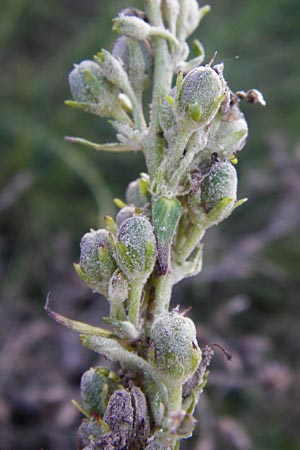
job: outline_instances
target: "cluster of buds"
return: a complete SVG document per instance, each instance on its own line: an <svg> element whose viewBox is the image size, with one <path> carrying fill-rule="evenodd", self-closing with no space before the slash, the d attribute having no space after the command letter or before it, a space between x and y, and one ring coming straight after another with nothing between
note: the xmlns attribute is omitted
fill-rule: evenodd
<svg viewBox="0 0 300 450"><path fill-rule="evenodd" d="M86 417L78 431L78 450L125 449L171 450L178 449L180 440L191 436L194 426L193 412L206 379L205 373L210 358L203 358L197 341L195 324L176 308L169 311L172 286L180 280L200 272L202 264L202 240L206 230L229 216L244 200L237 200L236 154L244 147L248 132L247 122L239 108L240 100L264 104L263 96L256 90L232 93L223 76L223 64L202 64L205 56L201 42L194 41L194 57L188 61L189 50L186 40L209 10L208 6L199 7L197 0L163 0L145 2L146 13L129 7L113 20L113 29L121 35L116 41L111 52L103 50L90 60L77 64L68 76L73 99L65 102L71 106L109 119L116 132L117 143L99 144L80 138L67 138L72 142L84 144L97 150L117 152L143 151L148 171L128 185L124 200L114 200L119 209L115 217L105 217L106 229L90 230L81 240L79 263L74 265L79 276L93 291L106 297L110 306L110 316L102 319L110 329L92 326L68 319L52 311L47 303L46 309L52 318L81 334L81 342L107 359L120 364L118 373L102 368L92 368L83 375L81 385L82 404L76 404ZM143 106L143 93L152 80L153 86L150 121L146 122ZM177 78L173 85L174 74Z"/></svg>

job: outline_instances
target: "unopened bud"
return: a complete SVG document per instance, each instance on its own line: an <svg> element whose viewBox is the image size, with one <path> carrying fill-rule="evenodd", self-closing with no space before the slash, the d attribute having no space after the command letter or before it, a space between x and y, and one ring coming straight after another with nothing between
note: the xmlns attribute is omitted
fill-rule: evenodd
<svg viewBox="0 0 300 450"><path fill-rule="evenodd" d="M175 104L176 88L173 88L170 93L168 97L162 99L159 106L159 122L164 134L164 136L170 146L175 143L177 138L177 122L175 112Z"/></svg>
<svg viewBox="0 0 300 450"><path fill-rule="evenodd" d="M173 383L182 383L189 379L196 370L201 359L201 351L197 343L195 325L191 320L173 310L171 313L165 314L157 318L154 322L151 329L151 339L154 350L154 364L165 383L169 385Z"/></svg>
<svg viewBox="0 0 300 450"><path fill-rule="evenodd" d="M149 181L142 177L140 178L129 183L129 184L126 191L126 202L130 205L141 208L146 207L150 202L150 197L148 192L149 186Z"/></svg>
<svg viewBox="0 0 300 450"><path fill-rule="evenodd" d="M136 212L136 208L133 206L125 206L117 213L116 218L116 223L119 228L123 222L127 219L133 216Z"/></svg>
<svg viewBox="0 0 300 450"><path fill-rule="evenodd" d="M118 264L122 271L130 281L141 280L146 280L152 271L156 260L156 244L155 237L152 226L148 219L141 215L137 215L124 221L119 229L117 247L117 256Z"/></svg>
<svg viewBox="0 0 300 450"><path fill-rule="evenodd" d="M124 69L126 71L131 84L135 92L143 92L151 80L152 76L153 66L152 50L149 40L142 40L138 41L132 38L125 36L121 36L115 43L112 52L113 56L122 60Z"/></svg>
<svg viewBox="0 0 300 450"><path fill-rule="evenodd" d="M103 49L103 50L94 57L95 60L99 65L103 74L108 80L109 82L123 90L126 90L128 83L128 77L126 72L121 61L113 56L111 53Z"/></svg>
<svg viewBox="0 0 300 450"><path fill-rule="evenodd" d="M150 36L152 27L147 23L143 20L138 17L125 15L121 13L118 18L113 19L113 30L119 33L138 40L144 40Z"/></svg>
<svg viewBox="0 0 300 450"><path fill-rule="evenodd" d="M102 73L101 69L96 62L86 60L75 66L69 75L69 83L72 95L75 101L67 101L66 104L75 108L82 109L87 112L106 117L112 117L122 122L127 122L129 120L124 112L120 108L118 95L120 91L108 81Z"/></svg>

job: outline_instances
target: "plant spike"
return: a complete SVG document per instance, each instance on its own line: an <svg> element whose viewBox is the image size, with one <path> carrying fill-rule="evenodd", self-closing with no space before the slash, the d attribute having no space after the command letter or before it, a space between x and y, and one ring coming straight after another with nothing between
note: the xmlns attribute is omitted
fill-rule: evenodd
<svg viewBox="0 0 300 450"><path fill-rule="evenodd" d="M194 410L207 381L207 368L213 355L212 345L201 350L197 341L195 324L178 308L169 310L173 285L183 279L199 273L202 267L203 238L207 229L228 217L236 207L247 200L237 200L237 153L244 147L249 128L240 107L241 100L266 105L262 95L257 89L232 93L223 76L223 64L215 65L213 61L203 66L205 54L202 43L193 41L194 57L188 61L189 49L186 41L210 9L208 5L199 7L197 0L145 0L145 12L132 8L123 9L113 21L113 30L119 34L111 53L103 49L91 60L86 60L75 65L68 77L73 99L65 103L70 106L108 119L116 133L116 143L98 144L79 137L65 137L69 141L102 151L117 152L143 151L148 172L128 184L124 199L113 200L119 209L116 217L105 216L106 229L90 230L81 238L79 263L73 265L81 280L95 292L107 297L110 307L110 316L102 319L109 329L90 325L67 318L51 310L48 297L45 309L51 318L80 334L82 344L114 363L119 363L114 372L106 368L91 368L84 373L81 382L82 404L73 402L86 417L79 428L77 450L139 449L156 450L178 450L182 439L190 437L195 426ZM152 101L148 112L143 105L143 93L152 81ZM148 124L144 117L150 117Z"/></svg>

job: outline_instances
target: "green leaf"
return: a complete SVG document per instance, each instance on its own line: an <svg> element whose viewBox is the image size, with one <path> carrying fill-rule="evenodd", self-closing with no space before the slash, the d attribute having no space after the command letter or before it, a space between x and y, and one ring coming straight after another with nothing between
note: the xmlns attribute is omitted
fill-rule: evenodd
<svg viewBox="0 0 300 450"><path fill-rule="evenodd" d="M117 143L99 144L90 141L82 138L66 136L65 140L73 143L85 145L98 151L119 152L123 152L138 151L142 149L136 142L132 143L124 144ZM72 103L76 103L78 102L74 102Z"/></svg>

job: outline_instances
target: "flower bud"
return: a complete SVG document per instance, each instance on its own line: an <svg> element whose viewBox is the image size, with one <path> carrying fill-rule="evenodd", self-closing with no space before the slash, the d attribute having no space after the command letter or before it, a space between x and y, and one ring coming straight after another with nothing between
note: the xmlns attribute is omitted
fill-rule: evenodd
<svg viewBox="0 0 300 450"><path fill-rule="evenodd" d="M210 67L206 66L204 67L198 67L190 71L183 80L179 91L178 102L179 113L182 120L188 122L192 121L196 126L202 126L210 122L214 117L217 112L224 97L224 82L222 76Z"/></svg>
<svg viewBox="0 0 300 450"><path fill-rule="evenodd" d="M86 60L75 66L69 75L69 83L72 95L75 101L67 101L66 104L100 116L112 117L121 122L128 122L128 119L125 113L120 108L118 95L120 91L108 81L102 73L101 69L96 62Z"/></svg>
<svg viewBox="0 0 300 450"><path fill-rule="evenodd" d="M127 73L134 92L143 92L151 80L152 77L153 65L152 51L150 43L147 39L138 41L132 38L126 36L122 36L115 42L112 53L115 58L120 58L123 62L123 66Z"/></svg>
<svg viewBox="0 0 300 450"><path fill-rule="evenodd" d="M188 2L181 0L179 0L180 6L180 11L179 16L180 18L178 28L178 37L183 41L195 31L203 17L210 11L210 5L205 5L199 9L199 4L197 0L189 0Z"/></svg>
<svg viewBox="0 0 300 450"><path fill-rule="evenodd" d="M116 218L116 223L119 228L123 222L127 219L133 216L136 212L136 208L133 206L125 206L117 213Z"/></svg>
<svg viewBox="0 0 300 450"><path fill-rule="evenodd" d="M98 63L101 70L103 74L111 84L115 85L121 89L126 91L128 84L128 77L126 72L124 69L122 62L107 51L103 49L94 58L97 63Z"/></svg>
<svg viewBox="0 0 300 450"><path fill-rule="evenodd" d="M143 40L147 38L151 35L152 27L142 19L138 17L130 16L120 13L118 18L113 19L113 30L119 33L138 40Z"/></svg>
<svg viewBox="0 0 300 450"><path fill-rule="evenodd" d="M154 322L152 326L150 335L154 350L154 365L166 384L169 385L173 383L180 384L188 380L196 370L201 359L201 351L197 343L195 325L191 320L173 310L171 313L165 314L157 318Z"/></svg>
<svg viewBox="0 0 300 450"><path fill-rule="evenodd" d="M160 103L159 108L159 122L164 134L164 136L170 146L176 142L177 137L177 122L175 114L175 110L174 105L175 101L174 99L176 95L176 88L173 88L170 93L170 94L167 98L163 98Z"/></svg>
<svg viewBox="0 0 300 450"><path fill-rule="evenodd" d="M166 23L167 27L172 33L176 34L176 26L180 8L179 0L162 0L161 3L161 9L163 18L165 23Z"/></svg>
<svg viewBox="0 0 300 450"><path fill-rule="evenodd" d="M117 247L117 258L118 264L122 271L130 281L141 280L146 280L152 271L156 260L156 244L155 237L152 226L148 219L141 215L136 215L124 221L119 229Z"/></svg>
<svg viewBox="0 0 300 450"><path fill-rule="evenodd" d="M84 235L79 246L81 251L79 264L75 264L74 266L80 278L95 292L97 292L107 296L109 281L117 266L113 256L110 240L109 233L107 230L101 229L96 231L92 230Z"/></svg>
<svg viewBox="0 0 300 450"><path fill-rule="evenodd" d="M83 405L84 410L90 415L96 414L102 417L104 413L110 396L118 387L117 382L109 378L109 370L102 368L91 368L82 375L80 388L81 390L81 397Z"/></svg>
<svg viewBox="0 0 300 450"><path fill-rule="evenodd" d="M146 207L150 202L150 197L148 192L149 186L149 181L143 178L138 178L138 179L131 182L129 184L126 191L126 202L130 205L141 208Z"/></svg>
<svg viewBox="0 0 300 450"><path fill-rule="evenodd" d="M69 73L69 83L72 95L75 101L82 102L93 103L97 103L101 100L101 96L110 85L109 84L102 74L99 65L92 61L86 60L75 66L73 70Z"/></svg>

